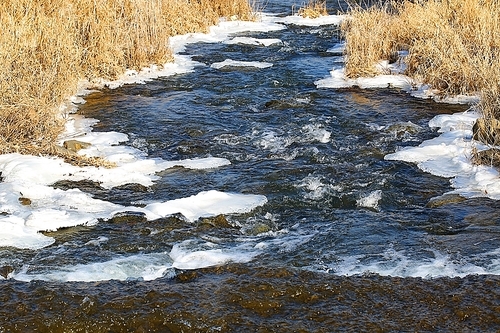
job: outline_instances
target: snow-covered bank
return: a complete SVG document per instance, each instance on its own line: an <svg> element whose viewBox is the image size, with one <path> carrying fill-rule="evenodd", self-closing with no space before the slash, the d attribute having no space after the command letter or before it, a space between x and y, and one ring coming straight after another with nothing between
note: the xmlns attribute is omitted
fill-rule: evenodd
<svg viewBox="0 0 500 333"><path fill-rule="evenodd" d="M247 212L266 203L267 199L260 195L245 195L234 193L225 193L210 189L197 195L164 202L151 203L144 208L127 207L96 199L78 189L62 190L50 186L58 181L92 181L107 189L127 184L138 184L150 187L159 177L155 174L163 170L179 166L189 169L213 169L230 165L230 161L224 158L210 157L177 161L168 161L148 158L144 152L123 144L129 140L127 135L115 132L93 133L92 126L98 121L70 114L75 108L75 104L84 103L83 97L88 93L89 84L82 81L80 95L72 98L73 104L65 111L67 119L66 131L61 138L61 143L69 138L91 144L87 149L82 149L79 154L92 157L100 157L117 164L116 168L78 167L65 163L62 159L14 154L0 155L0 170L3 180L0 184L0 210L3 214L0 218L0 246L33 249L37 249L51 245L55 241L51 237L43 235L38 231L50 231L78 225L91 225L97 223L99 219L108 219L121 212L132 211L141 212L150 220L181 212L188 220L193 221L200 217L222 214L241 213ZM269 16L258 22L227 21L211 28L208 34L194 33L171 38L171 46L175 53L173 63L167 63L162 67L152 66L141 71L128 71L115 81L101 81L100 86L115 88L125 84L141 84L156 78L192 72L195 67L205 65L192 60L190 55L178 54L184 51L187 44L201 42L247 43L267 46L282 42L276 39L264 40L233 37L232 34L244 31L272 31L285 29L284 25L276 23ZM226 65L251 66L266 68L273 64L254 62L227 62L213 65L216 69Z"/></svg>

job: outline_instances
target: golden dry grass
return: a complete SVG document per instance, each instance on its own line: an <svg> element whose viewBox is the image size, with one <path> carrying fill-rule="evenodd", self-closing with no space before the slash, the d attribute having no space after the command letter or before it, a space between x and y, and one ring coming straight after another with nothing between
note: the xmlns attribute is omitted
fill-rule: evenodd
<svg viewBox="0 0 500 333"><path fill-rule="evenodd" d="M203 32L221 17L252 19L252 9L248 0L3 0L0 15L0 26L2 30L0 37L0 94L0 153L14 152L29 153L55 153L54 145L63 128L64 122L58 109L65 99L76 92L77 82L84 78L92 81L99 78L112 79L129 69L137 69L154 64L162 65L173 58L167 44L169 36L198 31Z"/></svg>
<svg viewBox="0 0 500 333"><path fill-rule="evenodd" d="M319 17L328 15L326 4L326 1L314 0L310 0L302 6L298 11L298 15L299 15L305 18L317 18Z"/></svg>
<svg viewBox="0 0 500 333"><path fill-rule="evenodd" d="M478 93L493 80L492 68L500 64L500 0L429 0L427 1L391 1L365 10L355 6L351 12L352 18L346 21L342 27L347 43L346 53L347 57L346 72L349 77L356 77L376 73L374 64L380 60L387 59L395 50L409 50L407 74L441 90L443 94L463 94Z"/></svg>

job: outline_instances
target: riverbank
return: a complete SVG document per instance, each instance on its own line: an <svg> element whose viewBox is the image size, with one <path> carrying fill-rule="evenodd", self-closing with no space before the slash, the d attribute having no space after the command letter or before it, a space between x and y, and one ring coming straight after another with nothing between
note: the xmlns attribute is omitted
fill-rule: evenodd
<svg viewBox="0 0 500 333"><path fill-rule="evenodd" d="M497 1L479 1L475 0L459 1L391 1L365 9L355 6L350 12L351 19L345 21L342 28L346 41L345 52L346 58L345 75L351 79L382 74L392 74L389 66L377 66L382 59L390 63L398 63L406 75L416 82L420 82L429 86L435 94L443 98L456 95L478 95L481 100L476 106L485 120L475 127L474 138L491 145L498 145L500 141L495 133L499 130L498 121L500 117L500 58L497 53L500 48L500 8Z"/></svg>
<svg viewBox="0 0 500 333"><path fill-rule="evenodd" d="M169 1L165 0L154 1L140 0L131 1L77 0L66 1L60 0L31 1L23 0L9 0L3 3L3 11L0 22L4 32L1 37L0 70L3 74L0 78L0 153L57 154L55 144L64 127L65 120L61 115L61 105L76 92L80 80L84 79L93 84L102 79L112 80L129 69L139 70L146 66L155 65L161 66L173 59L169 44L169 37L190 32L206 32L209 26L215 25L222 16L231 19L251 19L252 9L247 0L190 1L186 0Z"/></svg>

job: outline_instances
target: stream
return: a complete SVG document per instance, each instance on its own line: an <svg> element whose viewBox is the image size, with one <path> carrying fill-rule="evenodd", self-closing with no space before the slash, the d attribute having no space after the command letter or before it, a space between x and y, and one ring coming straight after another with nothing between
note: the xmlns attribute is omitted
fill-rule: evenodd
<svg viewBox="0 0 500 333"><path fill-rule="evenodd" d="M181 199L212 191L265 197L267 201L241 213L204 215L191 219L177 212L153 220L138 212L127 211L91 224L59 229L43 233L56 241L38 250L0 247L1 268L8 271L0 282L0 332L432 332L495 332L500 330L500 205L496 200L445 195L452 190L449 179L425 173L412 163L383 159L406 146L415 146L440 134L427 123L437 115L465 112L468 106L415 98L400 89L318 88L315 82L329 76L330 70L343 67L343 54L333 47L342 43L339 27L335 24L312 26L277 21L281 30L239 32L231 36L234 42L199 42L187 44L179 55L188 55L199 64L190 72L90 93L79 107L77 114L100 121L92 126L95 133L115 131L126 134L129 140L123 143L150 158L171 161L217 157L231 163L208 169L169 168L159 172L152 186L131 183L107 189L93 181L59 180L51 186L64 191L76 188L94 198L125 207L149 207L152 203ZM263 11L281 18L291 15L292 1L269 0ZM328 8L336 15L337 3Z"/></svg>

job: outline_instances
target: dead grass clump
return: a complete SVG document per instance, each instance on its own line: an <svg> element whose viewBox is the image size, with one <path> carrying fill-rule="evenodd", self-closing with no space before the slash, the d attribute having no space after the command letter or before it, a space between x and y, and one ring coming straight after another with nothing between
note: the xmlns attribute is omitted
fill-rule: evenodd
<svg viewBox="0 0 500 333"><path fill-rule="evenodd" d="M491 148L486 150L478 152L479 151L475 150L473 152L472 160L474 164L479 165L484 165L493 167L498 168L500 168L500 149L495 148Z"/></svg>
<svg viewBox="0 0 500 333"><path fill-rule="evenodd" d="M64 126L59 109L64 100L76 92L77 83L82 77L91 81L102 78L113 79L128 69L137 69L154 64L162 65L173 58L168 46L168 38L173 35L206 30L209 26L215 24L221 16L242 19L252 19L252 9L247 0L43 0L39 1L25 0L2 0L0 47L0 144L0 153L16 152L35 154L58 154L54 145Z"/></svg>
<svg viewBox="0 0 500 333"><path fill-rule="evenodd" d="M380 60L390 58L391 54L398 50L398 45L394 37L394 30L395 18L389 11L387 6L376 6L366 9L356 7L352 8L349 19L344 20L341 27L344 36L347 42L345 50L346 60L345 72L348 77L352 77L373 76L379 73L375 66Z"/></svg>
<svg viewBox="0 0 500 333"><path fill-rule="evenodd" d="M313 0L309 0L307 4L305 4L299 9L298 14L299 15L305 18L317 18L319 17L328 15L327 9L326 6L326 1Z"/></svg>
<svg viewBox="0 0 500 333"><path fill-rule="evenodd" d="M30 153L46 151L48 146L53 143L62 129L62 122L55 111L64 98L74 93L77 81L75 70L78 66L78 51L73 46L75 35L63 32L75 30L75 24L62 0L58 1L54 0L50 5L41 1L19 0L3 0L0 18L0 26L2 27L0 55L0 112L0 153L13 152Z"/></svg>
<svg viewBox="0 0 500 333"><path fill-rule="evenodd" d="M347 43L346 74L351 77L376 74L373 65L379 61L387 58L395 51L404 49L409 51L406 74L426 83L448 95L477 93L492 82L491 68L499 64L500 38L500 0L429 0L427 1L391 1L365 9L354 7L351 12L352 16L342 27Z"/></svg>

